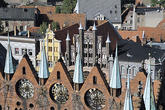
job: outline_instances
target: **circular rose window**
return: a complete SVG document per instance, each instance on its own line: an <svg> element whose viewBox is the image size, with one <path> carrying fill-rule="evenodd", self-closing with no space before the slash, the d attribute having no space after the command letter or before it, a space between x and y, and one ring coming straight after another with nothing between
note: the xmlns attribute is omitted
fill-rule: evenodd
<svg viewBox="0 0 165 110"><path fill-rule="evenodd" d="M50 89L50 93L52 100L53 100L58 103L63 104L65 104L69 97L68 90L67 89L63 84L59 83L56 83L52 85Z"/></svg>
<svg viewBox="0 0 165 110"><path fill-rule="evenodd" d="M16 84L16 90L19 96L20 96L26 99L31 98L34 96L34 87L31 82L27 79L23 79L19 80Z"/></svg>
<svg viewBox="0 0 165 110"><path fill-rule="evenodd" d="M105 98L103 93L99 90L95 88L91 88L93 89L89 89L85 94L85 102L86 104L89 108L99 110L105 107Z"/></svg>

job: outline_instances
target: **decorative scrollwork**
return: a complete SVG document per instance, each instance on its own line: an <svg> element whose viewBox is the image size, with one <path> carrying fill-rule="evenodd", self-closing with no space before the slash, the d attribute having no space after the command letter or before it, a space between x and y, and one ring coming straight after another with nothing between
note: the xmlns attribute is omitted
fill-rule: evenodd
<svg viewBox="0 0 165 110"><path fill-rule="evenodd" d="M17 91L19 95L20 96L26 99L31 98L33 97L34 93L34 87L31 82L27 79L22 79L18 81L16 85Z"/></svg>
<svg viewBox="0 0 165 110"><path fill-rule="evenodd" d="M67 88L65 88L63 84L59 83L55 83L57 84L53 84L50 90L51 96L52 94L52 99L58 103L61 104L67 103L65 102L68 100L69 96Z"/></svg>
<svg viewBox="0 0 165 110"><path fill-rule="evenodd" d="M90 89L86 92L85 97L85 101L87 105L88 106L92 109L97 110L99 110L105 107L105 98L103 93L99 90L95 88L91 88L93 89Z"/></svg>

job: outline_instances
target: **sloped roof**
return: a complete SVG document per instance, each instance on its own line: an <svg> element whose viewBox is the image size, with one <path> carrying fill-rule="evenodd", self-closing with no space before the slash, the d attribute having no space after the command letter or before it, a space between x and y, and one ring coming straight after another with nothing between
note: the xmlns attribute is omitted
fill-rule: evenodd
<svg viewBox="0 0 165 110"><path fill-rule="evenodd" d="M81 23L84 28L86 25L86 18L85 14L47 14L48 19L51 21L58 22L61 28L70 26L77 23L79 24L81 20Z"/></svg>
<svg viewBox="0 0 165 110"><path fill-rule="evenodd" d="M29 9L25 8L0 8L0 19L3 20L35 20L35 13L36 9L34 8L27 8Z"/></svg>
<svg viewBox="0 0 165 110"><path fill-rule="evenodd" d="M107 19L111 21L113 23L121 23L121 4L120 0L80 0L79 2L80 6L79 4L80 13L82 13L86 14L88 20L93 20L95 16L96 17L99 14L101 14L105 16L106 18Z"/></svg>
<svg viewBox="0 0 165 110"><path fill-rule="evenodd" d="M161 42L161 40L165 41L165 33L164 29L159 28L145 27L141 27L137 29L139 30L137 31L144 31L145 33L145 38L146 36L147 40L150 40L150 38L154 39L152 40L156 42Z"/></svg>
<svg viewBox="0 0 165 110"><path fill-rule="evenodd" d="M165 29L165 19L163 19L157 26L157 28Z"/></svg>
<svg viewBox="0 0 165 110"><path fill-rule="evenodd" d="M56 7L54 6L21 6L18 8L37 8L39 10L40 14L55 14Z"/></svg>
<svg viewBox="0 0 165 110"><path fill-rule="evenodd" d="M123 30L118 30L119 33L123 39L129 39L135 41L133 42L138 42L136 40L136 36L138 36L140 41L141 40L142 40L143 31L129 31L125 30L127 31Z"/></svg>
<svg viewBox="0 0 165 110"><path fill-rule="evenodd" d="M141 46L141 44L140 43L136 43L132 41L124 40L120 40L119 45L119 61L123 61L136 62L142 62L142 60L148 59L148 54L151 53L151 57L153 57L157 60L155 61L158 62L158 59L163 57L164 55L165 57L165 52L163 50L152 48L147 45Z"/></svg>

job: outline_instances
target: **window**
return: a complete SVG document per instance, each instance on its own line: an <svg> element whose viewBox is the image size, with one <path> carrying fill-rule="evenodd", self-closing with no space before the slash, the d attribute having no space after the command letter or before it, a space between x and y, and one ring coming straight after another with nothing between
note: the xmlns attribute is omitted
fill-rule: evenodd
<svg viewBox="0 0 165 110"><path fill-rule="evenodd" d="M115 8L117 8L117 5L115 5Z"/></svg>
<svg viewBox="0 0 165 110"><path fill-rule="evenodd" d="M29 105L30 108L33 108L34 106L31 102Z"/></svg>
<svg viewBox="0 0 165 110"><path fill-rule="evenodd" d="M23 26L20 26L20 31L23 31Z"/></svg>
<svg viewBox="0 0 165 110"><path fill-rule="evenodd" d="M52 51L52 47L48 47L48 51Z"/></svg>
<svg viewBox="0 0 165 110"><path fill-rule="evenodd" d="M117 13L117 10L115 10L115 13Z"/></svg>
<svg viewBox="0 0 165 110"><path fill-rule="evenodd" d="M24 47L22 50L22 55L24 55L27 51L26 47L25 49Z"/></svg>
<svg viewBox="0 0 165 110"><path fill-rule="evenodd" d="M51 107L50 110L55 110L55 108L53 107Z"/></svg>
<svg viewBox="0 0 165 110"><path fill-rule="evenodd" d="M54 51L57 52L58 52L58 47L54 47Z"/></svg>
<svg viewBox="0 0 165 110"><path fill-rule="evenodd" d="M51 61L52 61L52 56L48 56L48 60Z"/></svg>
<svg viewBox="0 0 165 110"><path fill-rule="evenodd" d="M5 21L5 26L8 27L9 25L8 21Z"/></svg>
<svg viewBox="0 0 165 110"><path fill-rule="evenodd" d="M18 55L19 53L19 48L15 48L15 54Z"/></svg>
<svg viewBox="0 0 165 110"><path fill-rule="evenodd" d="M112 14L112 10L110 10L110 14Z"/></svg>
<svg viewBox="0 0 165 110"><path fill-rule="evenodd" d="M57 78L59 81L60 77L60 71L57 71Z"/></svg>
<svg viewBox="0 0 165 110"><path fill-rule="evenodd" d="M132 24L132 20L130 20L130 24Z"/></svg>
<svg viewBox="0 0 165 110"><path fill-rule="evenodd" d="M52 43L52 39L48 39L48 42L51 43Z"/></svg>
<svg viewBox="0 0 165 110"><path fill-rule="evenodd" d="M36 65L37 66L41 65L40 64L40 61L38 59Z"/></svg>
<svg viewBox="0 0 165 110"><path fill-rule="evenodd" d="M25 75L26 73L26 68L24 66L22 69L23 74Z"/></svg>
<svg viewBox="0 0 165 110"><path fill-rule="evenodd" d="M55 55L54 60L57 61L58 59L57 55L56 57Z"/></svg>
<svg viewBox="0 0 165 110"><path fill-rule="evenodd" d="M32 49L28 49L28 55L32 56Z"/></svg>
<svg viewBox="0 0 165 110"><path fill-rule="evenodd" d="M95 76L93 76L93 84L97 84L97 77Z"/></svg>
<svg viewBox="0 0 165 110"><path fill-rule="evenodd" d="M48 65L49 67L53 67L53 63L50 61L49 60Z"/></svg>

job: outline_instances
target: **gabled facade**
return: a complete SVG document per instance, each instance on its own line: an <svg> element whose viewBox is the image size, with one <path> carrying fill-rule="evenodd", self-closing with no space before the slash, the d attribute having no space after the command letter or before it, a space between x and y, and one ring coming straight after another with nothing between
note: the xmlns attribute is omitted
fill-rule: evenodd
<svg viewBox="0 0 165 110"><path fill-rule="evenodd" d="M57 62L60 57L61 51L61 41L56 39L55 36L54 32L48 28L45 35L46 35L44 38L44 42L45 40L44 45L42 42L42 38L40 41L40 51L42 47L42 45L46 46L45 47L45 49L48 62L49 72L51 72L55 63ZM37 59L36 64L37 62L36 70L39 71L39 68L41 56L41 52L39 52L37 56Z"/></svg>

